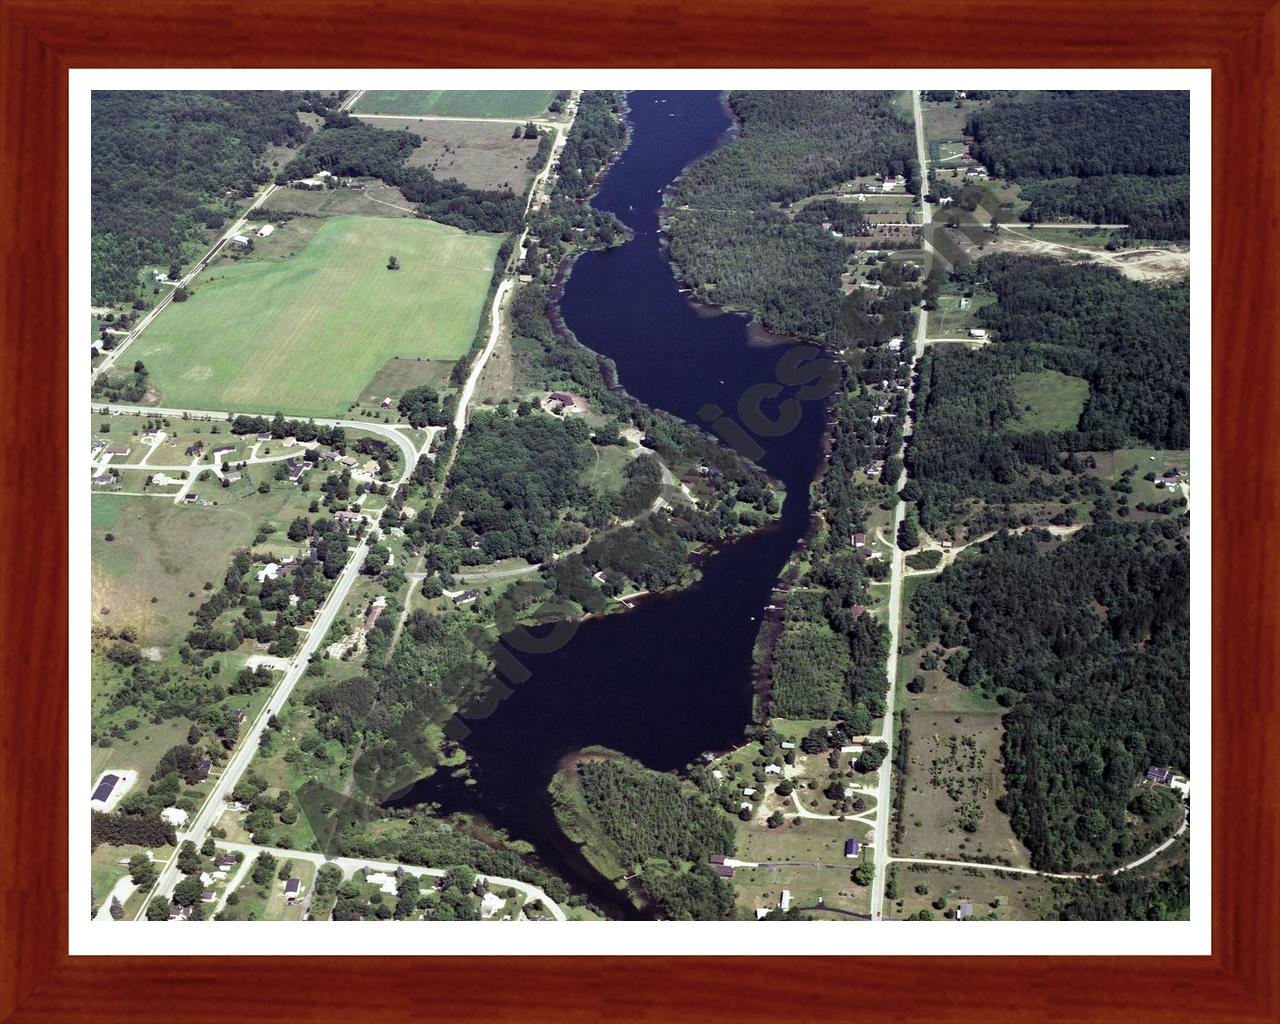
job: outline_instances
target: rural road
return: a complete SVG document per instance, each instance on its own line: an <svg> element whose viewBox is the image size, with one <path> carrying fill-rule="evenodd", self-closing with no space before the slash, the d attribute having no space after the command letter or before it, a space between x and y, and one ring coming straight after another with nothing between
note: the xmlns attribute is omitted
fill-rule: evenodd
<svg viewBox="0 0 1280 1024"><path fill-rule="evenodd" d="M96 411L105 409L112 415L162 416L181 420L185 417L191 421L208 421L229 422L239 415L256 416L270 420L274 414L197 410L104 403L91 401L91 410ZM363 430L377 435L393 442L400 450L410 473L418 453L411 441L402 431L384 423L370 420L349 420L309 417L291 417L324 426Z"/></svg>
<svg viewBox="0 0 1280 1024"><path fill-rule="evenodd" d="M968 861L925 858L892 857L889 863L897 863L972 868L1017 873L1066 880L1084 879L1095 880L1124 873L1145 864L1174 844L1189 829L1189 816L1184 808L1183 819L1178 829L1166 839L1143 856L1109 871L1093 873L1057 873L1028 868L1011 867L1007 865Z"/></svg>
<svg viewBox="0 0 1280 1024"><path fill-rule="evenodd" d="M334 864L342 870L345 879L361 868L393 873L402 866L406 873L418 876L443 877L446 873L445 869L411 865L373 859L341 857L330 858L319 853L260 846L234 842L218 841L218 846L233 852L244 853L246 862L264 851L281 860L304 860L318 865ZM546 894L541 888L519 880L477 873L477 878L492 887L507 887L522 892L528 899L541 901L553 918L559 921L567 921L567 916L561 907Z"/></svg>
<svg viewBox="0 0 1280 1024"><path fill-rule="evenodd" d="M896 544L897 532L905 517L907 505L900 498L895 505L891 534L892 553L888 606L889 652L886 666L887 688L881 740L889 747L880 769L873 840L875 873L872 885L870 908L872 920L881 920L889 859L888 842L890 823L895 737L894 720L898 658L902 627L901 619L905 553ZM920 184L921 246L924 251L926 276L931 268L933 249L927 228L932 219L930 205L923 200L928 181L928 165L919 90L913 90L912 97ZM914 388L915 365L923 353L927 334L928 311L922 305L919 310L914 348L907 376ZM903 454L912 429L912 414L908 407L903 432ZM905 465L894 488L899 491L905 486L907 476Z"/></svg>

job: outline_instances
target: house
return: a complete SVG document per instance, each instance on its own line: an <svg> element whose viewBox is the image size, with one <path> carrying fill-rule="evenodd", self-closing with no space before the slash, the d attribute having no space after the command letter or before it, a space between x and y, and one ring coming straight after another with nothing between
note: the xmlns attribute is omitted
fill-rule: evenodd
<svg viewBox="0 0 1280 1024"><path fill-rule="evenodd" d="M257 574L257 581L261 583L268 579L275 580L279 574L280 566L274 562L268 562Z"/></svg>
<svg viewBox="0 0 1280 1024"><path fill-rule="evenodd" d="M1148 768L1146 774L1146 778L1157 784L1166 785L1170 785L1174 778L1174 772L1169 768L1164 768L1153 766Z"/></svg>
<svg viewBox="0 0 1280 1024"><path fill-rule="evenodd" d="M197 441L186 448L185 455L195 457L203 455L204 445L203 441Z"/></svg>
<svg viewBox="0 0 1280 1024"><path fill-rule="evenodd" d="M125 457L128 456L131 450L128 446L110 446L105 449L105 455Z"/></svg>
<svg viewBox="0 0 1280 1024"><path fill-rule="evenodd" d="M791 892L787 889L783 889L780 896L779 907L784 913L789 910L791 903Z"/></svg>
<svg viewBox="0 0 1280 1024"><path fill-rule="evenodd" d="M717 781L722 781L725 777L724 772L718 769L713 769L711 773L713 778Z"/></svg>
<svg viewBox="0 0 1280 1024"><path fill-rule="evenodd" d="M288 436L283 439L282 444L285 448L296 446L298 443L294 436Z"/></svg>
<svg viewBox="0 0 1280 1024"><path fill-rule="evenodd" d="M187 812L177 807L167 807L160 812L160 817L176 827L181 827L187 822L188 818Z"/></svg>
<svg viewBox="0 0 1280 1024"><path fill-rule="evenodd" d="M865 533L860 532L852 534L852 545L856 550L865 546L867 538Z"/></svg>
<svg viewBox="0 0 1280 1024"><path fill-rule="evenodd" d="M855 604L850 607L851 614L854 620L860 620L866 612L866 607L856 604Z"/></svg>
<svg viewBox="0 0 1280 1024"><path fill-rule="evenodd" d="M309 468L311 468L311 464L307 462L297 462L291 466L288 477L291 483L297 483Z"/></svg>
<svg viewBox="0 0 1280 1024"><path fill-rule="evenodd" d="M192 909L189 905L184 907L173 907L170 911L168 920L172 921L177 920L189 920L192 915Z"/></svg>
<svg viewBox="0 0 1280 1024"><path fill-rule="evenodd" d="M367 884L378 886L383 893L388 894L394 894L397 892L398 884L395 876L384 872L370 872L366 871L365 880Z"/></svg>
<svg viewBox="0 0 1280 1024"><path fill-rule="evenodd" d="M215 448L210 453L214 456L227 453L234 452L236 448L236 444L225 444Z"/></svg>
<svg viewBox="0 0 1280 1024"><path fill-rule="evenodd" d="M236 709L235 719L237 724L243 724L247 717L247 713L245 709Z"/></svg>
<svg viewBox="0 0 1280 1024"><path fill-rule="evenodd" d="M764 771L766 775L782 775L782 770L781 766L774 764L769 764L764 767Z"/></svg>
<svg viewBox="0 0 1280 1024"><path fill-rule="evenodd" d="M323 451L319 453L319 460L323 462L332 461L336 461L339 457L337 453L332 451Z"/></svg>
<svg viewBox="0 0 1280 1024"><path fill-rule="evenodd" d="M334 512L334 518L348 529L354 528L358 524L363 522L363 516L358 512L343 509Z"/></svg>
<svg viewBox="0 0 1280 1024"><path fill-rule="evenodd" d="M110 473L96 474L92 478L92 484L96 486L107 485L113 483L115 479L114 475Z"/></svg>
<svg viewBox="0 0 1280 1024"><path fill-rule="evenodd" d="M970 328L967 335L972 339L986 339L987 335L986 329L980 328Z"/></svg>
<svg viewBox="0 0 1280 1024"><path fill-rule="evenodd" d="M289 878L284 885L284 892L286 899L289 903L294 903L301 895L303 889L299 878Z"/></svg>
<svg viewBox="0 0 1280 1024"><path fill-rule="evenodd" d="M257 434L257 441L262 442L266 442L272 440L273 434L269 432L261 432Z"/></svg>
<svg viewBox="0 0 1280 1024"><path fill-rule="evenodd" d="M225 871L234 868L238 863L233 855L225 855L218 858L215 862L218 869Z"/></svg>
<svg viewBox="0 0 1280 1024"><path fill-rule="evenodd" d="M274 232L275 228L273 224L267 223L262 226L257 232L258 237L269 237Z"/></svg>
<svg viewBox="0 0 1280 1024"><path fill-rule="evenodd" d="M207 778L208 775L212 767L212 761L209 759L203 759L198 762L197 767L202 778Z"/></svg>
<svg viewBox="0 0 1280 1024"><path fill-rule="evenodd" d="M708 856L708 862L712 864L723 864L727 857L723 854L712 854Z"/></svg>
<svg viewBox="0 0 1280 1024"><path fill-rule="evenodd" d="M353 181L348 181L345 187L354 190L366 190L366 184L361 182Z"/></svg>
<svg viewBox="0 0 1280 1024"><path fill-rule="evenodd" d="M743 795L750 797L754 795L757 791L755 788L749 787L743 789Z"/></svg>
<svg viewBox="0 0 1280 1024"><path fill-rule="evenodd" d="M902 347L903 343L903 339L899 337L889 339L888 348L892 351L899 351Z"/></svg>
<svg viewBox="0 0 1280 1024"><path fill-rule="evenodd" d="M721 864L714 867L715 874L720 877L732 878L734 874L734 867L723 864Z"/></svg>
<svg viewBox="0 0 1280 1024"><path fill-rule="evenodd" d="M973 904L970 902L963 902L956 908L954 919L962 921L973 917Z"/></svg>
<svg viewBox="0 0 1280 1024"><path fill-rule="evenodd" d="M392 404L392 399L389 395L388 397L384 398L380 404L383 409L391 408Z"/></svg>
<svg viewBox="0 0 1280 1024"><path fill-rule="evenodd" d="M480 595L480 591L473 588L458 593L452 596L453 603L457 606L461 606L475 601Z"/></svg>
<svg viewBox="0 0 1280 1024"><path fill-rule="evenodd" d="M368 612L365 620L363 629L366 634L370 632L374 627L382 611L386 606L387 601L385 596L380 596L375 598Z"/></svg>
<svg viewBox="0 0 1280 1024"><path fill-rule="evenodd" d="M755 908L755 920L761 920L768 916L770 912L768 908Z"/></svg>
<svg viewBox="0 0 1280 1024"><path fill-rule="evenodd" d="M247 249L250 247L251 243L250 238L238 234L233 236L230 241L233 246L238 248Z"/></svg>
<svg viewBox="0 0 1280 1024"><path fill-rule="evenodd" d="M91 799L91 803L106 803L119 780L119 776L112 774L104 774L92 794Z"/></svg>
<svg viewBox="0 0 1280 1024"><path fill-rule="evenodd" d="M217 896L214 890L203 890L201 896L201 901L207 903L216 901Z"/></svg>
<svg viewBox="0 0 1280 1024"><path fill-rule="evenodd" d="M239 472L232 472L225 475L224 479L229 483L234 483L240 481L243 475Z"/></svg>
<svg viewBox="0 0 1280 1024"><path fill-rule="evenodd" d="M792 750L796 749L796 743L785 741L780 744L781 749L786 750Z"/></svg>
<svg viewBox="0 0 1280 1024"><path fill-rule="evenodd" d="M886 176L883 180L881 184L882 191L887 192L891 191L898 186L899 180L897 176Z"/></svg>
<svg viewBox="0 0 1280 1024"><path fill-rule="evenodd" d="M855 858L861 856L861 845L860 841L851 838L846 841L845 846L845 858Z"/></svg>
<svg viewBox="0 0 1280 1024"><path fill-rule="evenodd" d="M505 904L504 899L491 892L486 892L481 900L480 913L482 919L491 919Z"/></svg>

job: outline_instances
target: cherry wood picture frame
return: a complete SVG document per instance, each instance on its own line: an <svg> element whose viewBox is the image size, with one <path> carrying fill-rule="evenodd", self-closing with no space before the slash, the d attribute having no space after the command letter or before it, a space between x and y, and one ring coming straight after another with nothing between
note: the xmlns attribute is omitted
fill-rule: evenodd
<svg viewBox="0 0 1280 1024"><path fill-rule="evenodd" d="M1280 7L1269 0L1169 0L1161 4L1091 0L922 0L894 7L823 0L740 0L735 5L503 0L474 4L306 0L186 0L146 5L112 0L0 0L0 54L4 75L0 162L3 243L0 484L0 1021L296 1021L349 1020L744 1021L850 1016L872 1021L1280 1021L1280 910L1276 749L1280 593L1277 586L1277 413L1280 190ZM833 956L765 964L747 958L70 957L67 952L67 449L63 433L67 404L68 69L76 67L1206 67L1212 69L1213 127L1213 684L1213 955L1108 957L876 957L870 934L853 926L831 930Z"/></svg>

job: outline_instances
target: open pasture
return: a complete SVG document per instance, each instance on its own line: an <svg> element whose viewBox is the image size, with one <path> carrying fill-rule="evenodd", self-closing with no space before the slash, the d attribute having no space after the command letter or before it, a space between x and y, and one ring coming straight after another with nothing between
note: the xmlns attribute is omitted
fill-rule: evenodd
<svg viewBox="0 0 1280 1024"><path fill-rule="evenodd" d="M406 165L427 167L437 179L453 178L472 188L483 190L507 190L523 194L534 173L526 165L530 157L537 153L538 139L513 138L511 125L502 122L454 121L378 117L369 119L366 123L385 130L408 130L423 139L422 144L409 155Z"/></svg>
<svg viewBox="0 0 1280 1024"><path fill-rule="evenodd" d="M421 91L369 90L355 103L354 112L394 115L487 118L527 118L543 114L555 95L555 91L481 90L425 90Z"/></svg>
<svg viewBox="0 0 1280 1024"><path fill-rule="evenodd" d="M325 416L343 413L388 360L395 357L454 361L470 348L481 314L500 237L472 234L424 220L342 217L324 220L307 246L296 256L225 263L183 303L169 308L136 343L136 357L145 361L168 406L264 413ZM389 255L396 255L401 269L387 269Z"/></svg>

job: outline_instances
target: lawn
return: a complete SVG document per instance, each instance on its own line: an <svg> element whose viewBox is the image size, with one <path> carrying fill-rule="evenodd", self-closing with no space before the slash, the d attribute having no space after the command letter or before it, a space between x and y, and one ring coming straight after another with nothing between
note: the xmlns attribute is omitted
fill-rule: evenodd
<svg viewBox="0 0 1280 1024"><path fill-rule="evenodd" d="M369 90L355 103L354 111L360 113L418 116L422 115L485 118L527 118L543 114L555 95L554 91L474 90L445 91L441 90L421 91Z"/></svg>
<svg viewBox="0 0 1280 1024"><path fill-rule="evenodd" d="M899 899L884 902L884 920L902 920L913 917L921 911L928 911L933 920L949 919L961 902L972 902L975 920L1040 920L1056 916L1055 884L1053 880L1035 876L965 868L948 868L898 864L895 869ZM935 901L943 904L940 908L934 906Z"/></svg>
<svg viewBox="0 0 1280 1024"><path fill-rule="evenodd" d="M378 371L392 357L455 360L468 350L478 328L500 236L472 234L424 220L341 217L326 220L300 255L277 260L259 259L219 263L215 274L196 289L188 302L171 306L135 343L135 356L145 362L167 406L298 415L336 415L344 412ZM397 255L399 271L387 270L388 256Z"/></svg>
<svg viewBox="0 0 1280 1024"><path fill-rule="evenodd" d="M1013 377L1012 385L1022 418L1009 426L1016 431L1069 431L1076 427L1089 395L1088 382L1081 378L1067 375L1055 370L1017 374Z"/></svg>

